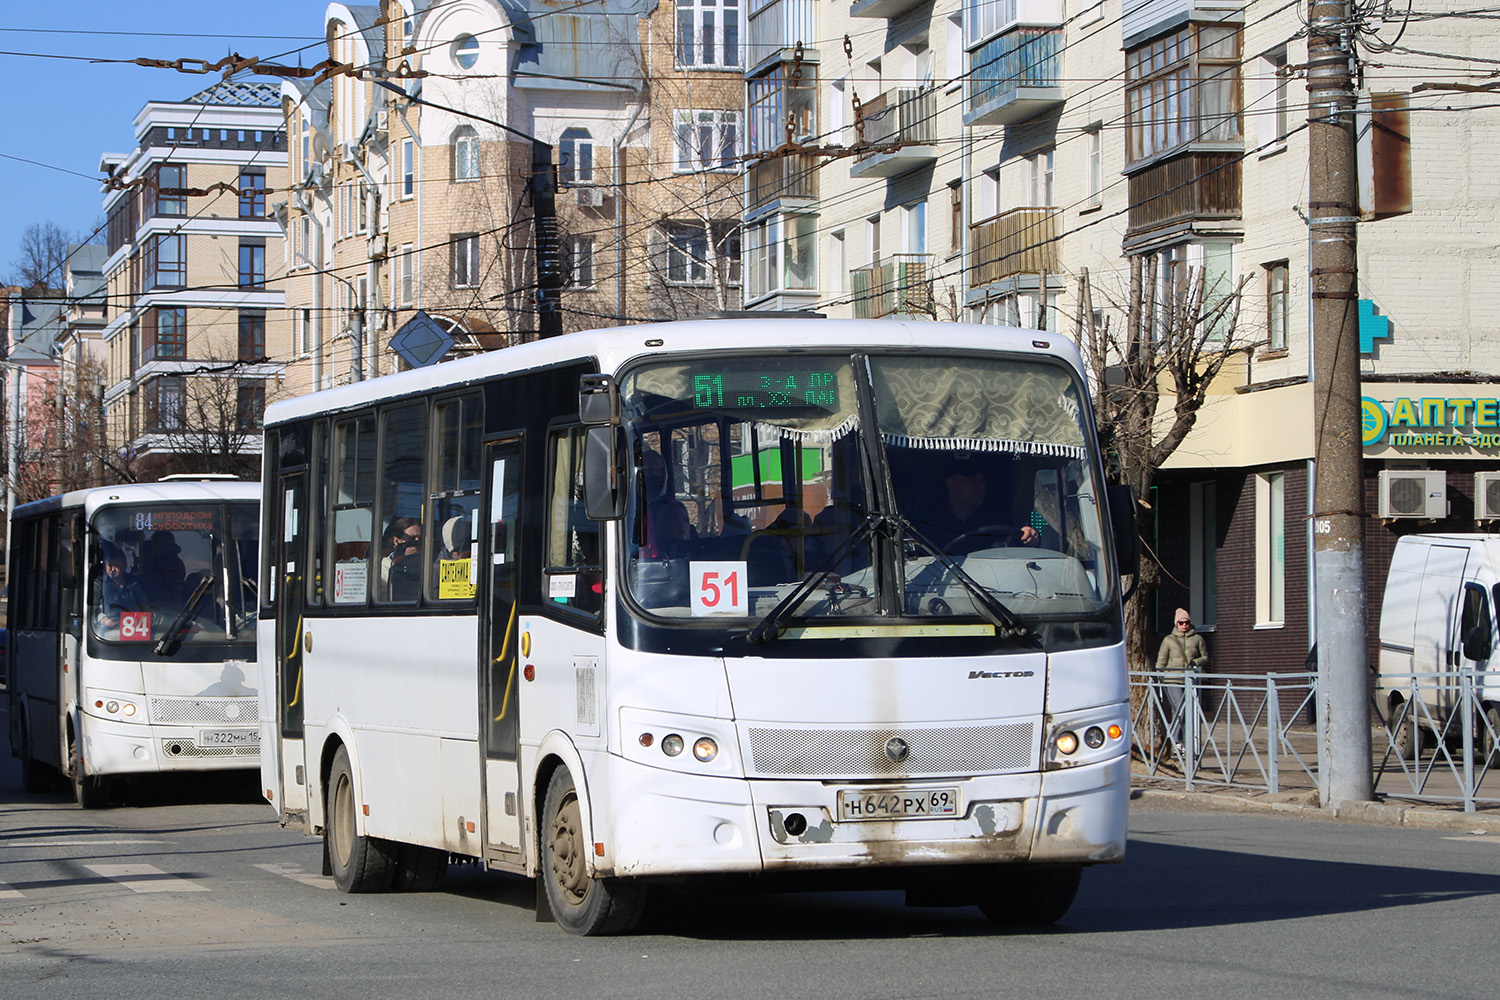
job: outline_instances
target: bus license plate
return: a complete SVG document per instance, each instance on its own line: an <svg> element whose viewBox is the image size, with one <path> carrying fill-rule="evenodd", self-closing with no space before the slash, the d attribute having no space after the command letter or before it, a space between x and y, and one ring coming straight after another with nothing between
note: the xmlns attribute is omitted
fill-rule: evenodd
<svg viewBox="0 0 1500 1000"><path fill-rule="evenodd" d="M951 818L959 815L960 797L958 788L932 788L912 789L897 788L872 790L845 790L838 793L839 820L846 821L892 819Z"/></svg>
<svg viewBox="0 0 1500 1000"><path fill-rule="evenodd" d="M245 730L215 731L200 731L197 742L202 746L257 746L260 741L259 731L254 729Z"/></svg>

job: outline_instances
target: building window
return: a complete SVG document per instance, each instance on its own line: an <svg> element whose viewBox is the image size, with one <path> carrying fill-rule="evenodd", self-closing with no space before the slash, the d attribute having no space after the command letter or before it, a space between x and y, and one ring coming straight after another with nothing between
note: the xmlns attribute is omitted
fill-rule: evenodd
<svg viewBox="0 0 1500 1000"><path fill-rule="evenodd" d="M300 355L310 354L312 346L312 310L308 308L300 309L297 335L296 352Z"/></svg>
<svg viewBox="0 0 1500 1000"><path fill-rule="evenodd" d="M1256 528L1256 624L1261 625L1281 625L1285 619L1285 474L1280 472L1258 474L1255 478Z"/></svg>
<svg viewBox="0 0 1500 1000"><path fill-rule="evenodd" d="M479 236L475 234L463 234L452 237L453 255L453 287L458 288L476 287L479 283Z"/></svg>
<svg viewBox="0 0 1500 1000"><path fill-rule="evenodd" d="M828 291L833 294L843 293L846 289L848 268L847 259L846 231L841 229L830 234L829 247L829 275Z"/></svg>
<svg viewBox="0 0 1500 1000"><path fill-rule="evenodd" d="M1226 241L1180 244L1166 248L1147 258L1144 267L1144 280L1154 284L1155 318L1152 334L1157 340L1165 335L1174 317L1174 311L1182 306L1194 292L1197 282L1202 281L1202 296L1198 314L1208 318L1207 339L1222 342L1235 318L1234 304L1226 300L1236 291L1233 273L1234 244Z"/></svg>
<svg viewBox="0 0 1500 1000"><path fill-rule="evenodd" d="M667 225L667 281L676 284L704 285L710 282L710 265L709 243L706 229L701 225L685 223Z"/></svg>
<svg viewBox="0 0 1500 1000"><path fill-rule="evenodd" d="M181 430L184 425L186 402L185 384L183 378L176 376L155 378L149 385L147 392L148 423L151 430L160 432Z"/></svg>
<svg viewBox="0 0 1500 1000"><path fill-rule="evenodd" d="M1289 261L1280 261L1266 266L1267 320L1267 349L1273 351L1285 350L1287 345Z"/></svg>
<svg viewBox="0 0 1500 1000"><path fill-rule="evenodd" d="M156 308L150 315L155 324L154 332L148 329L148 336L154 342L147 346L148 359L181 359L186 357L186 308Z"/></svg>
<svg viewBox="0 0 1500 1000"><path fill-rule="evenodd" d="M1098 207L1102 205L1103 181L1102 152L1102 128L1098 126L1085 131L1086 149L1086 207Z"/></svg>
<svg viewBox="0 0 1500 1000"><path fill-rule="evenodd" d="M1238 103L1240 34L1237 26L1192 24L1126 53L1127 163L1134 163L1196 142L1239 142L1241 138Z"/></svg>
<svg viewBox="0 0 1500 1000"><path fill-rule="evenodd" d="M401 247L401 253L399 277L399 301L403 306L412 304L414 297L414 272L415 262L414 245L406 244Z"/></svg>
<svg viewBox="0 0 1500 1000"><path fill-rule="evenodd" d="M950 228L950 240L949 251L952 256L961 252L964 226L964 207L962 191L962 179L949 182L950 208L949 224Z"/></svg>
<svg viewBox="0 0 1500 1000"><path fill-rule="evenodd" d="M1289 130L1289 103L1288 50L1284 46L1260 56L1258 69L1261 80L1261 102L1256 119L1262 123L1260 137L1262 144L1284 138ZM1269 125L1270 134L1266 134L1266 125Z"/></svg>
<svg viewBox="0 0 1500 1000"><path fill-rule="evenodd" d="M1029 207L1052 207L1055 203L1055 149L1049 148L1033 154L1027 158L1029 174Z"/></svg>
<svg viewBox="0 0 1500 1000"><path fill-rule="evenodd" d="M744 228L745 251L744 260L749 270L747 296L751 300L782 291L815 289L817 280L816 251L817 215L777 214L758 220Z"/></svg>
<svg viewBox="0 0 1500 1000"><path fill-rule="evenodd" d="M799 67L798 74L793 77L787 65L779 64L769 72L747 81L747 95L749 146L750 152L768 152L778 148L791 139L798 142L820 133L817 127L817 82L816 63Z"/></svg>
<svg viewBox="0 0 1500 1000"><path fill-rule="evenodd" d="M462 69L471 69L477 64L480 48L477 38L470 34L461 34L454 40L452 50L454 62Z"/></svg>
<svg viewBox="0 0 1500 1000"><path fill-rule="evenodd" d="M185 166L170 164L162 164L156 168L155 187L154 186L155 204L147 213L148 217L153 215L160 216L178 217L186 215L186 196L182 193L186 188Z"/></svg>
<svg viewBox="0 0 1500 1000"><path fill-rule="evenodd" d="M731 68L740 66L740 0L677 0L677 33L676 48L677 64L682 67L719 68Z"/></svg>
<svg viewBox="0 0 1500 1000"><path fill-rule="evenodd" d="M266 210L265 191L266 186L264 173L242 172L239 176L239 217L244 218L264 218Z"/></svg>
<svg viewBox="0 0 1500 1000"><path fill-rule="evenodd" d="M1189 484L1189 609L1192 619L1201 628L1213 628L1217 621L1217 549L1216 484L1211 482Z"/></svg>
<svg viewBox="0 0 1500 1000"><path fill-rule="evenodd" d="M300 218L300 234L297 244L297 258L304 264L310 265L314 254L312 242L311 218L305 215Z"/></svg>
<svg viewBox="0 0 1500 1000"><path fill-rule="evenodd" d="M570 127L562 132L559 154L559 179L562 184L588 184L594 181L592 138L588 130L580 127Z"/></svg>
<svg viewBox="0 0 1500 1000"><path fill-rule="evenodd" d="M265 405L265 388L263 382L256 381L252 382L242 382L237 386L236 401L236 428L241 431L259 429L262 425L262 421Z"/></svg>
<svg viewBox="0 0 1500 1000"><path fill-rule="evenodd" d="M265 247L263 239L253 241L241 241L239 247L239 266L238 283L240 288L263 288L265 284Z"/></svg>
<svg viewBox="0 0 1500 1000"><path fill-rule="evenodd" d="M902 252L910 254L925 254L927 246L927 206L924 200L899 208L902 227Z"/></svg>
<svg viewBox="0 0 1500 1000"><path fill-rule="evenodd" d="M414 173L415 149L413 140L408 138L402 140L401 147L401 197L404 199L412 197L414 193Z"/></svg>
<svg viewBox="0 0 1500 1000"><path fill-rule="evenodd" d="M145 284L146 288L167 287L182 287L186 286L185 261L185 238L182 234L154 236L147 244L145 267Z"/></svg>
<svg viewBox="0 0 1500 1000"><path fill-rule="evenodd" d="M244 362L260 361L265 359L265 325L266 317L264 311L256 310L240 310L238 314L238 360Z"/></svg>
<svg viewBox="0 0 1500 1000"><path fill-rule="evenodd" d="M570 237L563 242L565 284L569 287L586 288L594 285L594 239L590 237Z"/></svg>
<svg viewBox="0 0 1500 1000"><path fill-rule="evenodd" d="M677 155L675 169L679 172L692 172L706 170L735 171L740 166L738 161L741 131L741 115L739 111L679 110L675 112L675 132L677 140Z"/></svg>
<svg viewBox="0 0 1500 1000"><path fill-rule="evenodd" d="M468 126L462 126L456 131L453 141L453 180L458 181L478 180L480 174L480 140L476 130Z"/></svg>

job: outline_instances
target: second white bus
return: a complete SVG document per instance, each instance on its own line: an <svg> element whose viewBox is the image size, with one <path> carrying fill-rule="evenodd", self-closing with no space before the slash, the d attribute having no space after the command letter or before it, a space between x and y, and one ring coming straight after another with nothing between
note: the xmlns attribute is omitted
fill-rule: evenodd
<svg viewBox="0 0 1500 1000"><path fill-rule="evenodd" d="M329 872L345 892L435 887L453 854L538 879L538 908L577 934L623 933L636 925L658 880L728 874L905 887L913 904L974 905L1001 922L1052 922L1069 908L1084 867L1123 858L1128 794L1129 711L1114 537L1100 461L1078 352L1059 334L950 324L771 318L689 321L574 334L276 403L266 413L261 718L265 793L285 825L324 836Z"/></svg>

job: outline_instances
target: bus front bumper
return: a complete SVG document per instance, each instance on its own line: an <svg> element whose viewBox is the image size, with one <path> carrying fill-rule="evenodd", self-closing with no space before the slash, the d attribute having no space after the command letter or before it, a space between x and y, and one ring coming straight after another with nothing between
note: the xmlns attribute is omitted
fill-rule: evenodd
<svg viewBox="0 0 1500 1000"><path fill-rule="evenodd" d="M89 715L84 720L84 763L88 775L115 775L186 771L253 769L259 766L259 731L255 729L196 726L168 726L125 723Z"/></svg>

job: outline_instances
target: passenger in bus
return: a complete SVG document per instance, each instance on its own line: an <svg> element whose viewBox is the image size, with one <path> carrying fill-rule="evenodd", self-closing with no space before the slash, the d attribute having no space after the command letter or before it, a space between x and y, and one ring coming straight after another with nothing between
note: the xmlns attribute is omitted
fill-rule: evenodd
<svg viewBox="0 0 1500 1000"><path fill-rule="evenodd" d="M103 628L119 628L121 612L134 612L147 610L150 606L147 596L138 579L128 572L124 553L118 547L106 542L103 551L104 575L101 579L98 595L98 625Z"/></svg>
<svg viewBox="0 0 1500 1000"><path fill-rule="evenodd" d="M696 537L687 508L682 502L674 498L664 498L651 503L647 508L645 544L641 547L644 558L661 559L676 558L684 554L685 544Z"/></svg>
<svg viewBox="0 0 1500 1000"><path fill-rule="evenodd" d="M439 558L443 561L461 560L470 558L472 546L470 525L467 515L460 514L449 518L444 522L440 532L441 549Z"/></svg>
<svg viewBox="0 0 1500 1000"><path fill-rule="evenodd" d="M186 567L180 556L181 549L171 531L161 530L155 532L143 547L142 558L143 585L150 598L158 605L174 603L179 600L187 574Z"/></svg>
<svg viewBox="0 0 1500 1000"><path fill-rule="evenodd" d="M420 592L422 576L420 555L422 523L414 517L396 517L390 524L385 534L386 551L380 563L381 584L389 600L399 602L414 602Z"/></svg>

